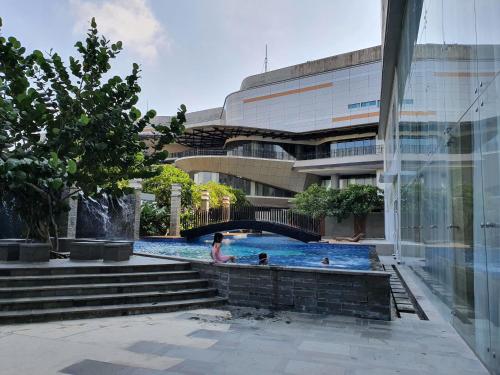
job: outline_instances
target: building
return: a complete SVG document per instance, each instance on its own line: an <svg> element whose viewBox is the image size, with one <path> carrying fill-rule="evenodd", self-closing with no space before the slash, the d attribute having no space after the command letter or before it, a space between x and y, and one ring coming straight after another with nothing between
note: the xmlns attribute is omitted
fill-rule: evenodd
<svg viewBox="0 0 500 375"><path fill-rule="evenodd" d="M168 146L170 161L180 168L190 173L196 182L217 181L242 189L254 205L287 207L292 197L314 183L337 187L343 187L350 183L377 184L377 175L383 171L382 141L376 139L378 130L381 65L380 46L313 61L248 77L243 80L240 90L227 95L222 107L187 114L186 133L177 140L176 144ZM157 121L166 120L160 117Z"/></svg>
<svg viewBox="0 0 500 375"><path fill-rule="evenodd" d="M456 329L492 373L500 373L500 116L500 25L498 21L500 2L491 0L460 0L456 1L416 0L398 1L383 1L383 64L379 137L385 143L385 172L381 178L385 186L387 234L395 242L399 261L406 264L425 282L444 304L446 313Z"/></svg>

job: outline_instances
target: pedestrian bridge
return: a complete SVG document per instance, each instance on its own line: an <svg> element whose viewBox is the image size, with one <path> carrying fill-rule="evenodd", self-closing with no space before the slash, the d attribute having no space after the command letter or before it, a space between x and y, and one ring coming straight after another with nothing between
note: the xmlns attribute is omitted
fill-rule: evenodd
<svg viewBox="0 0 500 375"><path fill-rule="evenodd" d="M246 229L269 232L289 237L305 242L318 241L321 239L320 228L320 220L287 209L264 207L247 206L238 208L230 207L213 208L207 211L202 210L198 210L188 217L183 217L181 235L189 240L205 235L211 234L216 232L241 229Z"/></svg>

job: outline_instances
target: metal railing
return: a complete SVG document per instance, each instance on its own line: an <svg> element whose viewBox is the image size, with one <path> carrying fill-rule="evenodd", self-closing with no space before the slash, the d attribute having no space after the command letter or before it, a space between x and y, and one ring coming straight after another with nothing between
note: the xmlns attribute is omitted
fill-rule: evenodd
<svg viewBox="0 0 500 375"><path fill-rule="evenodd" d="M201 210L196 210L190 215L185 215L182 219L182 227L185 229L191 229L213 224L221 223L231 221L255 221L286 225L309 233L320 234L321 228L321 221L300 213L295 212L290 209L285 209L269 207L247 206L235 208L231 207L228 211L222 207L216 208L212 208L207 211Z"/></svg>
<svg viewBox="0 0 500 375"><path fill-rule="evenodd" d="M349 157L367 155L383 154L383 145L373 145L371 146L353 147L349 148L332 150L327 152L321 153L311 153L302 155L298 160L308 160L328 158L336 158Z"/></svg>
<svg viewBox="0 0 500 375"><path fill-rule="evenodd" d="M178 158L196 156L225 156L248 157L269 159L280 160L295 160L295 157L285 152L273 151L266 151L250 150L246 151L240 150L212 149L194 149L190 150L169 154L168 158Z"/></svg>
<svg viewBox="0 0 500 375"><path fill-rule="evenodd" d="M169 154L168 159L175 159L196 156L226 156L247 157L280 160L288 160L292 161L297 160L308 160L328 158L339 158L366 155L383 154L383 145L372 145L374 146L355 147L343 149L338 149L323 153L309 153L300 155L297 158L286 152L274 151L270 151L246 150L248 151L238 150L212 149L195 149Z"/></svg>

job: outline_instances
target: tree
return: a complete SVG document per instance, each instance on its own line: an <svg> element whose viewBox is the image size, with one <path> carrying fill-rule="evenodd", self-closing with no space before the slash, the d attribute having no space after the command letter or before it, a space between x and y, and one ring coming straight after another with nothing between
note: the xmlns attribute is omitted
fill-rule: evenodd
<svg viewBox="0 0 500 375"><path fill-rule="evenodd" d="M322 218L328 215L332 202L335 191L315 184L312 184L304 191L295 195L293 202L295 211L315 218Z"/></svg>
<svg viewBox="0 0 500 375"><path fill-rule="evenodd" d="M366 218L369 213L374 211L383 209L384 199L381 190L375 186L365 185L358 185L354 184L347 187L347 188L338 190L332 203L329 207L328 214L337 218L339 222L345 219L351 214L354 216L354 234L366 233Z"/></svg>
<svg viewBox="0 0 500 375"><path fill-rule="evenodd" d="M227 196L230 198L230 202L232 206L239 207L244 206L249 204L243 191L231 187L227 185L222 184L212 181L203 184L193 185L193 204L196 208L201 206L201 195L202 191L208 191L209 195L209 203L210 207L218 207L222 206L223 197Z"/></svg>
<svg viewBox="0 0 500 375"><path fill-rule="evenodd" d="M304 191L295 195L294 201L294 210L315 218L323 218L327 216L332 216L337 218L338 222L347 219L351 213L354 217L354 230L355 234L366 232L366 217L368 213L381 209L383 209L384 200L380 189L374 186L362 185L350 185L344 189L329 189L313 184Z"/></svg>
<svg viewBox="0 0 500 375"><path fill-rule="evenodd" d="M143 185L143 191L149 193L155 194L156 201L160 207L165 207L170 211L171 186L175 183L180 183L182 188L181 197L181 203L182 207L187 207L192 205L193 199L192 194L193 196L192 190L194 183L190 178L189 174L178 168L172 165L157 166L159 172L157 175L151 178L144 180Z"/></svg>
<svg viewBox="0 0 500 375"><path fill-rule="evenodd" d="M79 57L69 57L69 68L58 54L52 52L45 54L38 50L28 53L16 38L0 36L0 194L13 196L13 207L27 223L29 237L48 242L51 231L57 238L58 233L57 216L68 209L68 199L81 192L88 196L96 196L106 192L118 197L128 191L120 183L124 180L151 176L156 172L151 166L166 156L161 149L183 131L186 109L183 104L168 124L153 125L150 121L157 114L151 109L143 116L136 106L141 89L138 83L141 69L134 62L131 74L125 77L111 76L111 63L122 50L122 42L112 43L103 36L99 36L96 23L93 18L85 40L75 44ZM152 127L160 134L152 152L147 152L146 144L142 142L139 135L147 125Z"/></svg>

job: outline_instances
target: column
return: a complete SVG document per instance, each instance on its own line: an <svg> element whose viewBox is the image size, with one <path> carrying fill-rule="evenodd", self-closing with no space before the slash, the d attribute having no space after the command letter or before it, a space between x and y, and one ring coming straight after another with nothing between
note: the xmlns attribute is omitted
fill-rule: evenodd
<svg viewBox="0 0 500 375"><path fill-rule="evenodd" d="M129 186L134 189L133 196L134 194L134 212L133 235L133 240L140 240L140 231L141 209L141 205L142 181L139 179L134 179L129 182Z"/></svg>
<svg viewBox="0 0 500 375"><path fill-rule="evenodd" d="M170 224L170 228L169 235L175 237L180 237L180 225L181 203L181 196L182 184L172 184L171 189L171 201Z"/></svg>
<svg viewBox="0 0 500 375"><path fill-rule="evenodd" d="M339 180L339 175L337 174L333 174L335 175L331 175L331 188L334 189L339 189L340 185Z"/></svg>
<svg viewBox="0 0 500 375"><path fill-rule="evenodd" d="M208 217L210 206L210 199L209 192L205 190L201 192L201 204L200 211L202 224L208 224Z"/></svg>
<svg viewBox="0 0 500 375"><path fill-rule="evenodd" d="M222 201L223 213L222 211L223 221L229 221L230 219L230 197L228 196L224 196Z"/></svg>
<svg viewBox="0 0 500 375"><path fill-rule="evenodd" d="M67 224L66 237L72 239L76 238L77 221L78 205L78 194L74 194L73 196L69 198L68 202L70 209L68 213ZM71 187L70 192L73 193L75 189Z"/></svg>

